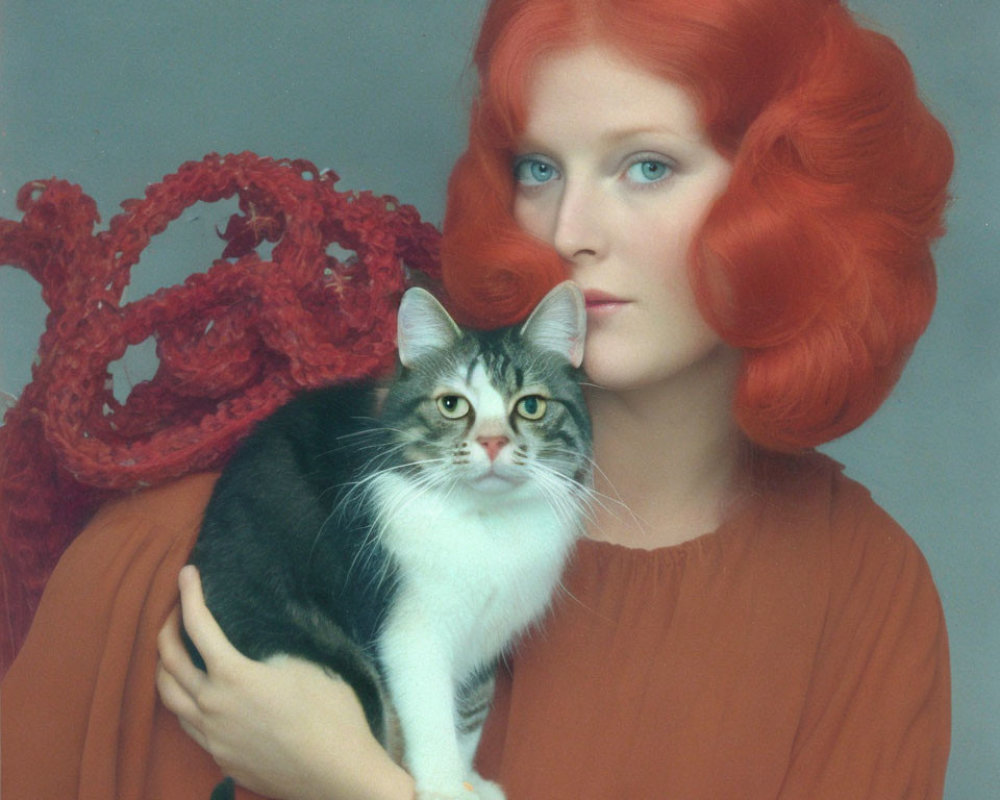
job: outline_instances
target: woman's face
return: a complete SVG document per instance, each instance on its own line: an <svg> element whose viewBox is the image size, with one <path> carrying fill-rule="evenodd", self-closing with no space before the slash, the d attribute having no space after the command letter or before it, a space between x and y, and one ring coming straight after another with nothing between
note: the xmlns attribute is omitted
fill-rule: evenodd
<svg viewBox="0 0 1000 800"><path fill-rule="evenodd" d="M587 47L553 54L539 64L530 82L527 124L514 165L516 184L514 215L524 230L552 245L567 263L572 279L586 292L588 329L584 367L591 381L610 390L628 390L675 379L719 360L723 345L698 312L686 272L691 241L713 200L725 189L731 164L714 149L701 126L694 103L680 87L644 71L604 48Z"/></svg>

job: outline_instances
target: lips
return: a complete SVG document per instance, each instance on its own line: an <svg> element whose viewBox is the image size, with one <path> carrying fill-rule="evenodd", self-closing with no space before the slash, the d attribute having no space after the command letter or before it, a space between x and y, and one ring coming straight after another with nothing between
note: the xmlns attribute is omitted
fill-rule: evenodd
<svg viewBox="0 0 1000 800"><path fill-rule="evenodd" d="M609 293L598 290L585 290L584 295L587 311L596 313L609 312L616 310L629 303L629 301Z"/></svg>

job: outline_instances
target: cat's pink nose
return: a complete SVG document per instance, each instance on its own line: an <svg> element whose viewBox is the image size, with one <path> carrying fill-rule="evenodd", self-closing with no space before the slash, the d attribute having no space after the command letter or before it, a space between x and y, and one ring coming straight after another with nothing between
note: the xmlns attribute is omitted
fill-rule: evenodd
<svg viewBox="0 0 1000 800"><path fill-rule="evenodd" d="M495 460L504 446L509 442L509 438L505 436L480 436L477 440L486 451L491 462Z"/></svg>

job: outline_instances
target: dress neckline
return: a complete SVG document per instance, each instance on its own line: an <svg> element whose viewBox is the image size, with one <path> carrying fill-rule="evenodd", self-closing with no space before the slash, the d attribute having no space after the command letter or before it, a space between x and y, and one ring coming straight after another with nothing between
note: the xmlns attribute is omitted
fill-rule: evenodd
<svg viewBox="0 0 1000 800"><path fill-rule="evenodd" d="M789 480L796 482L808 477L842 469L841 465L822 454L811 451L795 455L756 452L748 465L749 471L744 489L718 527L680 543L653 548L634 547L624 544L583 537L577 543L575 558L587 561L607 562L615 560L640 563L653 561L670 562L682 562L692 558L714 554L747 531L754 529L753 520L761 514L768 502L768 496L775 487L787 488Z"/></svg>

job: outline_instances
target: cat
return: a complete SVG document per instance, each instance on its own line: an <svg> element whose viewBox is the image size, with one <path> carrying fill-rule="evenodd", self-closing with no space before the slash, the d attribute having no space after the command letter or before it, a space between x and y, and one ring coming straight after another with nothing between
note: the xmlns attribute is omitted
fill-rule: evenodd
<svg viewBox="0 0 1000 800"><path fill-rule="evenodd" d="M472 760L492 695L494 667L518 635L541 617L557 587L564 562L581 531L591 490L591 430L581 386L586 313L581 291L568 281L549 291L522 325L487 332L460 328L430 293L416 287L405 292L398 313L398 370L386 389L365 382L305 392L258 425L219 477L190 559L200 570L207 604L234 645L252 659L297 656L315 662L347 681L357 693L373 733L413 775L418 798L502 799L502 789L473 772ZM197 664L204 666L190 639L185 639Z"/></svg>

